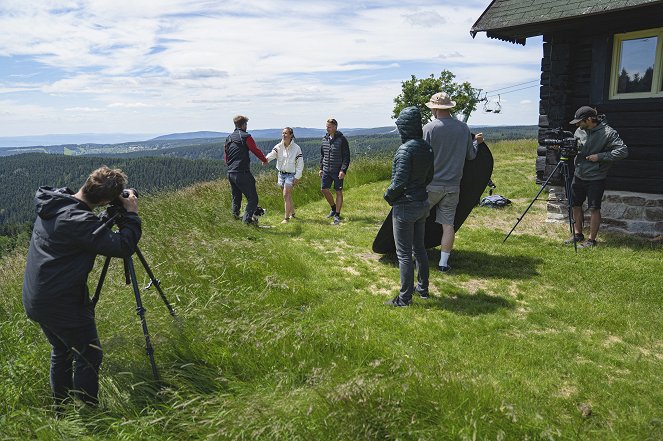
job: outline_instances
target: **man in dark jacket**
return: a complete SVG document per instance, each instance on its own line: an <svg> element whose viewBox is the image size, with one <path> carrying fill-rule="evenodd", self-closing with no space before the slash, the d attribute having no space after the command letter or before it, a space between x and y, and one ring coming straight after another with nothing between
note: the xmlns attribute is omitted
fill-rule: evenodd
<svg viewBox="0 0 663 441"><path fill-rule="evenodd" d="M333 224L338 225L341 220L341 211L343 203L343 181L348 169L350 161L350 155L349 144L346 138L341 132L337 130L338 124L335 119L331 118L326 121L326 129L327 133L322 141L319 176L321 177L321 191L332 209L326 218L333 218ZM336 195L335 201L330 190L333 181Z"/></svg>
<svg viewBox="0 0 663 441"><path fill-rule="evenodd" d="M127 176L120 170L101 167L90 174L82 188L76 193L67 188L56 189L49 187L40 187L35 198L37 215L29 247L23 285L23 304L29 318L38 322L52 347L50 374L51 386L56 405L60 405L71 393L89 404L96 404L98 392L98 372L103 358L96 327L94 309L89 297L87 280L97 254L115 257L127 257L134 253L141 234L141 223L137 213L137 198L131 189L127 198L119 197L127 184ZM92 234L102 223L92 210L119 198L126 212L118 222L119 233L106 229L96 235Z"/></svg>
<svg viewBox="0 0 663 441"><path fill-rule="evenodd" d="M572 194L574 225L574 236L565 243L581 242L580 248L594 247L601 222L601 203L605 187L608 172L614 162L628 156L628 149L615 130L606 123L604 115L599 116L594 108L583 106L576 111L574 118L570 123L577 126L574 136L578 141L579 152L575 160L575 170L572 185ZM584 214L581 208L586 198L590 212L589 238L584 242L583 227Z"/></svg>
<svg viewBox="0 0 663 441"><path fill-rule="evenodd" d="M384 195L384 199L392 206L393 233L399 265L401 285L399 295L385 304L401 307L410 305L414 290L423 298L428 298L429 272L427 254L424 241L426 219L429 213L428 197L426 188L433 178L433 166L434 154L430 145L422 139L421 113L417 107L413 106L402 110L396 122L403 144L397 150L393 160L392 171L392 180ZM411 258L414 251L418 272L418 284L414 288L414 266Z"/></svg>
<svg viewBox="0 0 663 441"><path fill-rule="evenodd" d="M232 118L236 129L226 138L225 147L225 159L228 170L228 179L231 185L232 211L235 218L239 220L242 198L243 194L248 200L242 220L247 224L254 224L253 215L258 205L258 197L255 180L250 170L250 163L249 150L265 165L268 161L265 156L255 143L251 135L246 132L249 118L239 115Z"/></svg>

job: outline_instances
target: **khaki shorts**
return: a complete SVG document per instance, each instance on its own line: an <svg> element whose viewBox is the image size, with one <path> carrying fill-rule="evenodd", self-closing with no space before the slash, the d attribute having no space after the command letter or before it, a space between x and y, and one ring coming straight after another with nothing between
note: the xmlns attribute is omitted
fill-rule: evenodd
<svg viewBox="0 0 663 441"><path fill-rule="evenodd" d="M428 200L430 207L435 207L436 211L436 223L446 225L454 225L455 214L459 199L459 191L449 191L444 190L440 191L428 191Z"/></svg>

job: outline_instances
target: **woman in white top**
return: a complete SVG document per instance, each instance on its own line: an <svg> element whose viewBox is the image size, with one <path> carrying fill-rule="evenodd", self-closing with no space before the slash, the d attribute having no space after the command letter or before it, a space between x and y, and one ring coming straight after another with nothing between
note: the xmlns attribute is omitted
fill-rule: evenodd
<svg viewBox="0 0 663 441"><path fill-rule="evenodd" d="M292 197L292 190L301 178L304 166L303 156L301 149L294 141L294 133L293 129L289 127L285 127L282 132L282 141L273 147L272 151L266 155L268 162L277 159L276 166L278 173L278 184L283 190L283 196L285 204L285 215L282 223L287 223L290 219L295 217L295 212L294 203Z"/></svg>

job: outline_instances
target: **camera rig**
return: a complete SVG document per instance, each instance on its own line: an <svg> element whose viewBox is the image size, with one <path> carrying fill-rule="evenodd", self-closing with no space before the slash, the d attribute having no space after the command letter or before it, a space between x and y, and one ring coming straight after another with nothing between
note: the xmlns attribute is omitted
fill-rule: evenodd
<svg viewBox="0 0 663 441"><path fill-rule="evenodd" d="M540 139L539 140L540 145L550 149L559 150L560 154L560 161L568 161L573 159L578 153L578 141L570 131L566 131L559 127L554 129L550 129L543 133L544 138Z"/></svg>

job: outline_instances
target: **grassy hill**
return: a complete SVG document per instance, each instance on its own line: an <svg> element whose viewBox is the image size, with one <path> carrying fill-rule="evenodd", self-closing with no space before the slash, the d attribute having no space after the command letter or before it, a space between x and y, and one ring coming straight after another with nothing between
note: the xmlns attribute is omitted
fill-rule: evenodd
<svg viewBox="0 0 663 441"><path fill-rule="evenodd" d="M353 439L498 440L661 440L663 436L663 329L660 324L663 263L660 245L632 238L600 234L600 247L575 253L560 242L568 236L568 226L543 223L545 202L536 203L505 245L501 240L537 191L531 154L535 140L494 144L496 190L515 202L503 211L477 207L458 234L450 274L431 272L431 300L416 299L413 307L393 309L381 304L397 293L399 272L394 258L371 254L370 245L389 208L381 197L390 177L390 158L366 158L353 162L348 175L344 221L338 228L323 218L328 208L319 195L317 177L310 168L295 194L298 220L281 226L282 202L273 173L258 177L261 205L268 208L260 229L245 227L230 217L229 189L223 179L139 201L145 230L140 246L180 317L175 323L153 289L142 294L163 384L153 383L131 289L125 285L120 262L113 262L96 312L104 351L100 409L72 408L59 420L49 411L48 345L37 326L26 319L20 301L24 248L0 261L0 439L126 439L349 440ZM433 266L440 250L430 250ZM141 285L147 277L138 269Z"/></svg>

